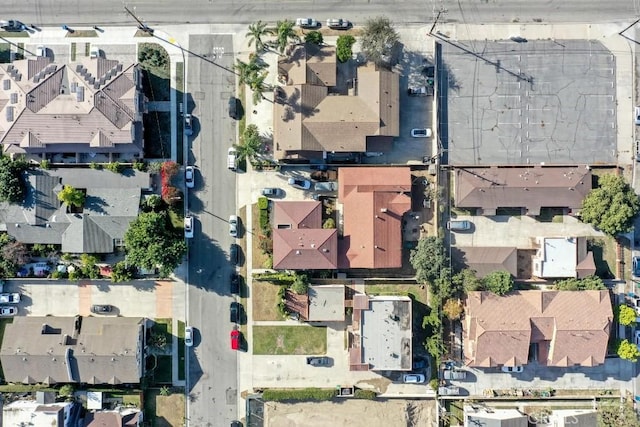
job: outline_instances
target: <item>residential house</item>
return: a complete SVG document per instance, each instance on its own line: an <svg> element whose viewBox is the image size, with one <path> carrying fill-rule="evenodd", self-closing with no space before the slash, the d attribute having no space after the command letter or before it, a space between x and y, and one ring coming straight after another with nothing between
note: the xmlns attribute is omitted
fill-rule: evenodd
<svg viewBox="0 0 640 427"><path fill-rule="evenodd" d="M285 302L288 312L292 313L296 313L301 321L318 322L323 322L344 321L346 304L345 299L345 286L341 284L311 284L308 288L307 294L303 295L287 290L285 294Z"/></svg>
<svg viewBox="0 0 640 427"><path fill-rule="evenodd" d="M464 427L478 426L489 427L528 427L528 416L515 409L497 409L488 407L464 404Z"/></svg>
<svg viewBox="0 0 640 427"><path fill-rule="evenodd" d="M358 67L356 76L348 81L338 81L337 74L336 48L332 46L319 46L312 44L300 44L290 48L289 53L278 60L279 81L284 84L276 89L274 107L274 154L279 160L320 159L328 153L373 151L382 152L389 150L395 136L399 136L399 76L392 72L377 68L371 64Z"/></svg>
<svg viewBox="0 0 640 427"><path fill-rule="evenodd" d="M477 277L482 278L495 271L506 271L511 274L514 278L518 276L517 259L518 257L517 248L513 247L456 247L452 249L452 257L459 268L467 268L475 271Z"/></svg>
<svg viewBox="0 0 640 427"><path fill-rule="evenodd" d="M137 427L142 425L142 414L140 411L128 409L120 409L122 410L106 411L92 411L85 414L83 427Z"/></svg>
<svg viewBox="0 0 640 427"><path fill-rule="evenodd" d="M349 337L349 363L351 371L373 370L378 371L408 371L412 369L412 302L410 298L405 296L371 296L364 294L356 294L353 298L352 324L348 327Z"/></svg>
<svg viewBox="0 0 640 427"><path fill-rule="evenodd" d="M598 412L594 409L557 409L552 411L548 417L548 421L547 425L550 427L569 427L573 426L582 427L598 427Z"/></svg>
<svg viewBox="0 0 640 427"><path fill-rule="evenodd" d="M4 224L7 233L17 240L26 244L52 244L61 245L62 252L71 253L111 253L119 246L123 246L123 240L130 223L137 218L142 190L151 187L149 173L129 170L124 174L115 174L109 171L80 168L61 168L53 170L34 170L24 173L27 184L26 199L22 205L0 203L0 224ZM67 185L85 191L85 202L83 207L72 212L66 204L60 202L57 195Z"/></svg>
<svg viewBox="0 0 640 427"><path fill-rule="evenodd" d="M498 208L520 208L525 215L539 216L542 208L561 208L575 212L581 209L583 200L592 188L592 173L588 166L538 166L496 167L460 167L454 169L455 189L455 206L464 209L477 209L477 215L496 215Z"/></svg>
<svg viewBox="0 0 640 427"><path fill-rule="evenodd" d="M49 400L45 402L38 397L36 400L17 400L9 403L5 403L2 408L2 425L7 426L31 426L64 427L71 425L75 425L72 419L73 417L72 411L74 406L74 402L57 402Z"/></svg>
<svg viewBox="0 0 640 427"><path fill-rule="evenodd" d="M516 291L501 297L490 292L470 292L467 296L463 326L465 363L469 366L484 368L504 366L525 366L530 359L542 365L560 367L581 366L590 367L603 364L613 320L613 311L608 291L533 291Z"/></svg>
<svg viewBox="0 0 640 427"><path fill-rule="evenodd" d="M69 64L55 64L47 56L14 61L10 64L0 64L0 143L6 153L48 158L56 154L72 154L74 162L90 162L98 154L106 155L111 161L119 158L130 159L143 156L143 133L142 116L145 107L140 70L136 64L123 64L117 61L103 58L84 58Z"/></svg>
<svg viewBox="0 0 640 427"><path fill-rule="evenodd" d="M540 278L582 278L594 275L596 271L596 267L592 252L587 250L587 239L583 237L537 237L536 240L537 249L536 254L533 258L533 274Z"/></svg>
<svg viewBox="0 0 640 427"><path fill-rule="evenodd" d="M369 269L390 268L398 268L402 266L402 239L403 217L411 208L411 175L409 167L368 167L366 168L339 168L338 173L339 188L338 201L338 210L341 220L342 239L339 243L340 256L338 261L340 269L350 269L365 268Z"/></svg>
<svg viewBox="0 0 640 427"><path fill-rule="evenodd" d="M303 270L314 269L324 269L333 270L337 268L338 246L337 229L322 229L322 203L315 201L278 201L274 203L273 222L273 269Z"/></svg>
<svg viewBox="0 0 640 427"><path fill-rule="evenodd" d="M30 384L41 383L47 384L68 383L103 384L138 384L144 372L144 365L146 318L106 317L44 317L16 316L12 323L6 325L0 353L0 361L7 382Z"/></svg>

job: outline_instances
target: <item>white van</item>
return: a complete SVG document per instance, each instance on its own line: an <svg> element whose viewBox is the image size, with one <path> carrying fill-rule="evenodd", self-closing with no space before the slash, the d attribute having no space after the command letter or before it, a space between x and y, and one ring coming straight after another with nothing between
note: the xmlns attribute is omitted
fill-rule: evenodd
<svg viewBox="0 0 640 427"><path fill-rule="evenodd" d="M229 170L236 171L237 153L234 147L230 147L228 150L227 162L227 166Z"/></svg>

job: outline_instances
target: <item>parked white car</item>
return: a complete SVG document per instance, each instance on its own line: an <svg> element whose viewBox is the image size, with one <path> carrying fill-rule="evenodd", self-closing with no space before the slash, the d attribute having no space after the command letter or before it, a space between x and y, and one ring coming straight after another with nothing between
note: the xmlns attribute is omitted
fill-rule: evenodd
<svg viewBox="0 0 640 427"><path fill-rule="evenodd" d="M187 215L184 219L184 230L185 238L193 238L194 236L194 224L193 217Z"/></svg>
<svg viewBox="0 0 640 427"><path fill-rule="evenodd" d="M194 188L195 184L195 178L194 167L192 166L187 166L185 169L185 181L187 188Z"/></svg>
<svg viewBox="0 0 640 427"><path fill-rule="evenodd" d="M185 334L184 341L186 346L189 347L193 346L193 326L189 326L185 328Z"/></svg>
<svg viewBox="0 0 640 427"><path fill-rule="evenodd" d="M296 25L302 28L316 28L319 26L319 22L317 20L310 18L299 18L297 19L296 20Z"/></svg>
<svg viewBox="0 0 640 427"><path fill-rule="evenodd" d="M229 233L231 237L237 237L238 231L238 217L235 215L230 215L229 220Z"/></svg>
<svg viewBox="0 0 640 427"><path fill-rule="evenodd" d="M407 384L411 384L424 383L425 381L425 376L422 374L405 374L403 377L403 382Z"/></svg>
<svg viewBox="0 0 640 427"><path fill-rule="evenodd" d="M432 136L432 134L431 129L425 128L417 128L411 130L411 136L415 138L428 138Z"/></svg>

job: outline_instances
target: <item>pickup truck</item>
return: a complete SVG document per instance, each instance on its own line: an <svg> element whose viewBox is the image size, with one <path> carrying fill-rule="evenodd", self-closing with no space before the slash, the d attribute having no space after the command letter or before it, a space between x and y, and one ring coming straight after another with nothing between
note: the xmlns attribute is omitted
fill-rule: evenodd
<svg viewBox="0 0 640 427"><path fill-rule="evenodd" d="M317 192L333 192L338 191L338 182L334 181L328 181L326 182L319 182L315 183L314 190Z"/></svg>
<svg viewBox="0 0 640 427"><path fill-rule="evenodd" d="M309 365L314 366L330 366L332 360L328 357L322 357L318 356L320 357L307 357L305 362Z"/></svg>
<svg viewBox="0 0 640 427"><path fill-rule="evenodd" d="M20 294L18 293L4 293L0 294L0 304L5 304L7 303L12 304L16 304L20 302Z"/></svg>
<svg viewBox="0 0 640 427"><path fill-rule="evenodd" d="M312 180L323 182L325 181L336 180L338 179L338 172L335 170L319 170L311 173L310 176Z"/></svg>

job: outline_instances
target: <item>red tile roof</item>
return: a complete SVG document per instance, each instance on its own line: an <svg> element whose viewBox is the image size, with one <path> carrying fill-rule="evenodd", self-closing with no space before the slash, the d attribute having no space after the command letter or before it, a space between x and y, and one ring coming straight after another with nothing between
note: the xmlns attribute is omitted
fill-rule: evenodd
<svg viewBox="0 0 640 427"><path fill-rule="evenodd" d="M339 185L339 202L343 204L343 239L341 243L339 265L343 268L397 268L402 266L402 219L404 214L411 209L411 176L409 167L359 167L357 168L340 168L338 177Z"/></svg>
<svg viewBox="0 0 640 427"><path fill-rule="evenodd" d="M336 269L338 256L337 229L322 229L322 207L319 201L283 201L274 203L273 258L273 269L291 269L295 270L312 269Z"/></svg>
<svg viewBox="0 0 640 427"><path fill-rule="evenodd" d="M488 292L471 292L466 300L464 331L466 363L470 366L484 367L525 365L528 361L530 343L538 343L538 362L550 366L594 366L604 363L613 316L610 298L607 291L518 291L502 297Z"/></svg>

